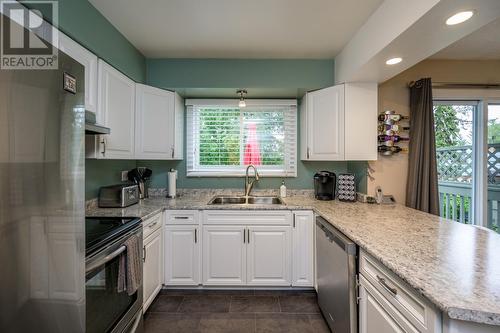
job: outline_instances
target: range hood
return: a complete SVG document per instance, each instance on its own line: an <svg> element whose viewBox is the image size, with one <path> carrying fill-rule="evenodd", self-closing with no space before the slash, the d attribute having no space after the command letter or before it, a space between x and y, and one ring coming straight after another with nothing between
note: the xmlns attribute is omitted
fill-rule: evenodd
<svg viewBox="0 0 500 333"><path fill-rule="evenodd" d="M97 124L94 124L86 122L85 125L85 134L95 135L102 134L110 134L110 128L105 127Z"/></svg>
<svg viewBox="0 0 500 333"><path fill-rule="evenodd" d="M96 123L96 117L94 112L89 111L85 111L85 134L93 135L106 134L110 134L110 128L105 127Z"/></svg>

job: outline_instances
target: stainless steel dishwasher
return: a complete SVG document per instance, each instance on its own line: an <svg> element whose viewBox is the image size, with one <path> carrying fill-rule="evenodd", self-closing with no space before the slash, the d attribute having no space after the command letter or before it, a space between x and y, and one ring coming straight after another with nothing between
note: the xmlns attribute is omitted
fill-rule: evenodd
<svg viewBox="0 0 500 333"><path fill-rule="evenodd" d="M321 217L316 217L316 247L318 302L321 310L332 332L337 333L357 333L357 305L356 258L357 248L356 244L349 239Z"/></svg>

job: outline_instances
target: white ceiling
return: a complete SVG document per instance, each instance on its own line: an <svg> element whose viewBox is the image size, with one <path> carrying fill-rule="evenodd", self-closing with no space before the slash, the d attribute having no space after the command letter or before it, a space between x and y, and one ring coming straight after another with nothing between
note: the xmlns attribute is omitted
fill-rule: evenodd
<svg viewBox="0 0 500 333"><path fill-rule="evenodd" d="M136 47L147 57L152 58L304 58L310 59L334 58L383 0L195 0L89 0L93 5Z"/></svg>
<svg viewBox="0 0 500 333"><path fill-rule="evenodd" d="M447 47L431 57L433 59L471 60L500 60L500 19L497 19Z"/></svg>

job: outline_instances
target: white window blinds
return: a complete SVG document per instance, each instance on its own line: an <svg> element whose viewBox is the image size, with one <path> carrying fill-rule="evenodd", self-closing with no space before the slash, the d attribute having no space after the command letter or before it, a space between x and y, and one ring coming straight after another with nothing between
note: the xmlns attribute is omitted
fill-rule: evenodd
<svg viewBox="0 0 500 333"><path fill-rule="evenodd" d="M240 109L237 105L238 101L228 100L219 101L187 100L187 176L244 176L246 166L250 164L255 165L262 176L273 176L296 177L297 117L296 100L265 101L247 100L247 107Z"/></svg>

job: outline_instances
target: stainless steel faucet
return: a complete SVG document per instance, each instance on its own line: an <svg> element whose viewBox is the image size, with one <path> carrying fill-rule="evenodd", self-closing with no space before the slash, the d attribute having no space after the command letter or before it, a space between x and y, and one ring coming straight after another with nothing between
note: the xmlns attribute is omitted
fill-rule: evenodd
<svg viewBox="0 0 500 333"><path fill-rule="evenodd" d="M257 170L255 166L251 164L246 168L245 185L245 197L247 197L249 196L255 182L259 181L259 175ZM249 169L252 168L254 169L254 180L250 181L249 180Z"/></svg>

